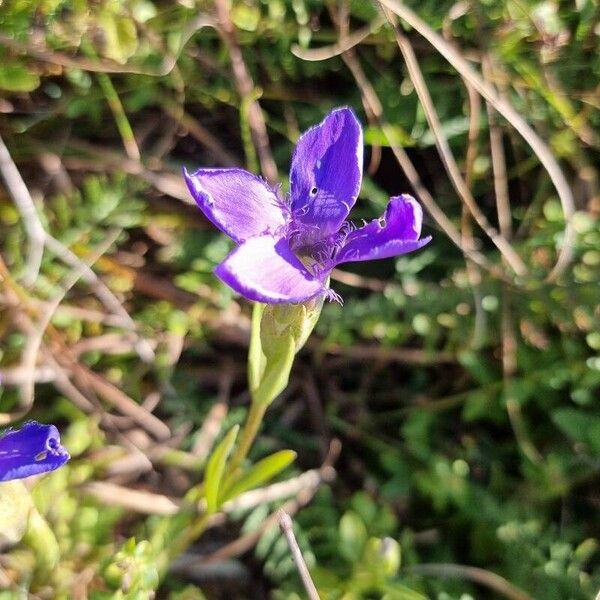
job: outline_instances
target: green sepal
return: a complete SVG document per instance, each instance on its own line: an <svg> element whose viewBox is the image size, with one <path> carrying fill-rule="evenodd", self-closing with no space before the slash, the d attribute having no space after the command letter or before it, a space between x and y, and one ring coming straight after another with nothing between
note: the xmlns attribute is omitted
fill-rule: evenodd
<svg viewBox="0 0 600 600"><path fill-rule="evenodd" d="M253 313L248 365L248 374L250 391L254 402L269 405L286 388L295 355L305 344L319 317L323 304L323 297L300 304L255 304Z"/></svg>
<svg viewBox="0 0 600 600"><path fill-rule="evenodd" d="M229 431L213 452L208 460L205 473L204 492L207 508L207 512L211 514L218 511L219 507L219 492L225 469L227 459L235 443L239 429L239 425L236 425Z"/></svg>
<svg viewBox="0 0 600 600"><path fill-rule="evenodd" d="M254 303L253 308L251 327L251 335L249 347L248 366L248 375L249 387L251 391L255 390L260 384L261 377L266 365L266 359L263 353L260 334L260 330L262 318L266 305L261 303Z"/></svg>
<svg viewBox="0 0 600 600"><path fill-rule="evenodd" d="M273 340L268 347L268 354L266 354L264 362L265 366L260 378L260 382L256 388L250 390L253 402L270 405L275 399L287 386L295 355L295 345L293 337L289 334Z"/></svg>
<svg viewBox="0 0 600 600"><path fill-rule="evenodd" d="M256 488L270 480L277 475L293 462L297 455L293 450L282 450L262 459L255 464L234 483L229 488L224 490L223 496L219 499L221 504L228 500L234 498L247 491Z"/></svg>

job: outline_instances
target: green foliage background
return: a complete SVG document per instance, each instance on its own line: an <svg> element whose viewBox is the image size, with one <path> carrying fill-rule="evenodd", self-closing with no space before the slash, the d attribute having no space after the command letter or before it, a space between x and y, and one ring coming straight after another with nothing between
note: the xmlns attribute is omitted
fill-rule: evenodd
<svg viewBox="0 0 600 600"><path fill-rule="evenodd" d="M14 0L0 3L0 134L31 192L46 230L85 261L109 238L115 240L93 266L155 349L155 360L146 363L136 354L136 338L83 282L68 292L43 340L37 366L51 365L51 354L94 408L86 411L54 376L39 377L30 417L60 424L73 459L69 466L35 483L33 498L58 540L59 563L50 576L34 543L0 547L0 598L88 598L199 598L297 598L304 594L284 542L272 526L253 549L221 561L222 569L176 563L159 586L162 561L169 550L171 520L126 509L93 494L92 482L111 482L131 489L179 498L202 477L205 453L194 447L200 428L217 401L228 404L220 435L244 419L249 308L211 274L231 246L191 205L180 176L181 167L241 165L259 171L249 116L250 103L259 100L283 187L295 139L334 106L351 105L364 122L368 169L353 219L378 217L389 196L412 190L391 151L389 134L364 109L360 87L340 55L313 62L301 58L308 50L336 43L340 22L355 31L381 21L351 52L380 99L394 142L405 147L424 183L468 244L470 239L496 270L492 273L473 264L428 215L424 227L434 240L423 251L394 260L351 266L331 281L346 305L327 304L311 340L296 362L289 389L268 413L252 458L291 447L299 456L280 478L289 479L321 464L332 437L342 442L335 480L324 484L295 518L299 542L323 598L510 598L591 599L600 587L599 537L600 393L600 195L598 189L600 110L600 6L593 0L405 2L479 69L484 58L492 65L491 81L548 144L563 169L575 196L573 257L557 281L546 281L565 235L565 217L547 172L509 123L497 117L505 157L514 248L527 267L527 275L515 276L489 238L475 226L449 181L390 26L371 2L326 3L308 0L234 0L228 10L254 89L240 97L212 1ZM54 251L45 251L40 276L28 289L18 282L26 266L28 236L7 188L0 188L0 253L11 277L0 277L0 410L6 414L20 405L17 369L29 337L20 313L32 315L60 292L71 269ZM405 25L445 134L480 208L495 227L498 219L489 137L493 125L484 103L473 104L459 74L415 31ZM153 411L173 432L169 440L156 440L84 381L65 357L69 351L74 360L138 402L161 400ZM183 556L207 555L241 535L256 530L278 503L235 512L229 526L210 530ZM153 464L128 470L123 462L138 447ZM476 136L469 142L470 111L480 110Z"/></svg>

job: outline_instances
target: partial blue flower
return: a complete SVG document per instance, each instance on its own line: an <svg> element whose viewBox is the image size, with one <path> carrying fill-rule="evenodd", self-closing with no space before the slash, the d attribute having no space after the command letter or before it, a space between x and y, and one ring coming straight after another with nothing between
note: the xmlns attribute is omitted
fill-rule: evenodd
<svg viewBox="0 0 600 600"><path fill-rule="evenodd" d="M359 194L362 178L363 146L361 125L350 108L340 108L329 113L321 123L305 132L298 141L292 160L290 175L290 195L284 199L262 179L242 169L200 169L190 175L184 168L184 177L194 199L207 218L239 244L216 269L215 274L237 292L250 300L266 303L298 303L323 295L339 301L339 296L326 286L332 269L342 263L388 258L417 250L429 242L431 237L420 239L423 213L417 201L409 195L392 197L383 216L358 228L346 219Z"/></svg>
<svg viewBox="0 0 600 600"><path fill-rule="evenodd" d="M32 421L25 423L19 430L8 430L0 438L0 482L23 478L42 473L52 471L64 465L70 458L69 452L60 444L60 435L55 425L47 425Z"/></svg>

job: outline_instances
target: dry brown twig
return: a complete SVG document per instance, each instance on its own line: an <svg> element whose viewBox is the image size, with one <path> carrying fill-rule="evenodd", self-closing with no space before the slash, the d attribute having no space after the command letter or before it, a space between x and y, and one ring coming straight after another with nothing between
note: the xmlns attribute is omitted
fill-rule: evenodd
<svg viewBox="0 0 600 600"><path fill-rule="evenodd" d="M479 127L481 103L481 98L468 82L464 82L468 93L469 105L469 120L468 143L465 161L465 183L470 190L473 184L474 165L478 150ZM473 349L479 349L484 342L486 322L487 318L482 306L481 274L477 265L465 254L466 273L472 290L475 314L472 339L470 344ZM461 218L461 232L463 248L475 249L475 241L473 237L472 215L464 203Z"/></svg>
<svg viewBox="0 0 600 600"><path fill-rule="evenodd" d="M411 573L449 578L453 578L466 579L480 584L501 594L511 600L534 600L531 596L511 583L503 577L492 572L476 567L454 564L435 564L421 564L408 567L404 570Z"/></svg>
<svg viewBox="0 0 600 600"><path fill-rule="evenodd" d="M73 57L67 54L56 51L47 47L42 47L38 44L21 42L4 33L0 33L0 44L12 50L26 55L40 61L68 68L80 69L86 71L93 72L119 74L134 74L161 77L168 75L175 68L178 57L193 35L199 30L205 27L214 27L214 21L209 15L201 13L188 22L182 31L178 48L175 54L165 54L160 69L145 69L132 65L122 65L113 61L97 59L94 60L82 57Z"/></svg>
<svg viewBox="0 0 600 600"><path fill-rule="evenodd" d="M110 289L104 284L91 268L87 265L68 248L45 230L39 217L29 191L8 150L0 138L0 170L5 178L6 185L13 198L29 236L32 244L35 249L32 253L29 277L37 277L41 263L41 257L45 246L66 264L80 272L80 276L92 289L98 298L109 311L120 316L132 331L137 332L137 326L133 320ZM152 362L154 358L154 353L148 342L136 333L138 340L136 350L143 361ZM39 246L41 242L41 251Z"/></svg>
<svg viewBox="0 0 600 600"><path fill-rule="evenodd" d="M488 84L459 53L413 11L399 0L379 0L380 4L386 7L410 25L432 44L432 45L486 101L515 128L532 149L547 172L554 185L560 199L566 223L562 245L555 265L546 278L547 283L556 280L571 261L574 232L572 223L575 207L573 196L569 185L561 169L552 152L533 129L510 104L498 95L493 87Z"/></svg>
<svg viewBox="0 0 600 600"><path fill-rule="evenodd" d="M434 137L437 149L445 168L454 187L459 196L470 211L477 223L493 242L515 274L522 276L527 273L527 268L524 262L504 236L491 226L486 217L477 204L469 188L464 181L447 139L443 132L442 126L412 46L408 39L398 27L392 14L384 8L390 22L393 26L398 46L403 56L410 77Z"/></svg>
<svg viewBox="0 0 600 600"><path fill-rule="evenodd" d="M319 594L313 581L303 556L296 540L293 530L293 522L289 514L282 509L280 509L277 514L280 529L288 544L301 579L310 600L320 600Z"/></svg>
<svg viewBox="0 0 600 600"><path fill-rule="evenodd" d="M318 469L309 470L295 478L246 492L234 500L226 502L222 510L223 514L229 514L235 511L250 509L262 504L279 501L283 499L293 497L288 506L288 511L295 512L301 506L308 502L320 485L325 482L331 482L335 477L335 470L331 465L327 464ZM110 506L118 506L141 513L168 516L175 514L181 510L183 504L180 499L144 490L135 490L109 481L95 481L83 484L80 488L82 492L95 498ZM299 499L301 501L294 510Z"/></svg>
<svg viewBox="0 0 600 600"><path fill-rule="evenodd" d="M47 328L53 317L56 309L69 291L83 275L84 270L90 268L112 245L121 231L108 232L107 237L95 251L89 264L82 263L76 266L67 278L60 292L46 305L38 318L33 334L28 335L21 359L21 365L24 371L31 374L20 385L22 413L18 416L22 416L28 412L33 404L34 398L34 374L39 350Z"/></svg>
<svg viewBox="0 0 600 600"><path fill-rule="evenodd" d="M342 54L342 58L354 77L363 97L363 101L368 104L388 143L398 163L404 172L416 194L432 217L453 243L469 256L471 260L500 279L507 279L506 275L501 267L491 264L484 255L474 249L466 249L462 247L461 234L439 206L423 183L414 165L405 150L394 141L394 133L390 125L384 120L383 107L373 86L366 76L357 58L352 52Z"/></svg>
<svg viewBox="0 0 600 600"><path fill-rule="evenodd" d="M162 440L170 438L170 430L163 422L133 400L113 384L79 364L70 349L52 325L48 323L49 346L43 348L45 363L54 370L54 384L79 407L89 413L95 413L101 411L95 392L101 395L109 402L114 405L125 415L144 427L157 438ZM17 316L16 323L30 336L37 335L35 326L26 311L21 311ZM6 424L26 413L29 407L25 406L16 413L0 413L0 424ZM25 293L21 288L7 290L13 294L20 293L25 307L32 311ZM10 276L0 256L0 274L7 283L11 283ZM102 416L102 420L113 427L117 418L107 414ZM89 395L82 394L81 389L85 390ZM71 379L75 380L79 385L74 384Z"/></svg>
<svg viewBox="0 0 600 600"><path fill-rule="evenodd" d="M160 419L152 414L142 406L136 402L118 387L107 380L98 374L81 365L71 362L71 366L74 370L74 377L83 384L91 387L96 393L122 413L132 419L159 440L165 440L169 438L171 434L169 427Z"/></svg>
<svg viewBox="0 0 600 600"><path fill-rule="evenodd" d="M322 482L331 482L335 477L335 470L328 462L318 469L311 469L295 477L282 482L278 482L267 486L246 492L237 498L229 501L223 505L224 512L230 512L240 510L245 510L260 505L299 495L304 490L317 489Z"/></svg>
<svg viewBox="0 0 600 600"><path fill-rule="evenodd" d="M167 516L171 516L178 513L181 508L181 501L159 494L153 493L142 490L136 490L123 486L108 482L94 481L85 484L80 488L81 492L94 498L104 504L110 506L117 506L143 514L147 514Z"/></svg>
<svg viewBox="0 0 600 600"><path fill-rule="evenodd" d="M272 183L277 183L278 179L277 167L272 155L265 121L260 104L254 97L255 86L243 58L241 49L238 43L228 4L225 0L215 0L215 5L220 32L229 51L235 83L239 94L243 100L249 100L248 109L248 122L250 127L252 139L258 155L262 173L267 180Z"/></svg>
<svg viewBox="0 0 600 600"><path fill-rule="evenodd" d="M114 427L117 417L102 413L95 393L99 394L108 402L117 408L120 412L139 424L160 441L170 438L170 430L163 422L137 403L121 390L99 375L80 365L57 331L51 325L46 324L50 340L49 346L43 348L45 364L54 371L53 384L77 406L88 413L100 413L102 421L108 425ZM31 337L38 335L39 330L24 311L18 315L17 324ZM0 424L7 424L27 413L31 405L30 403L11 413L0 413ZM24 383L30 381L32 368L27 367ZM0 271L5 268L0 258ZM88 395L81 392L82 388ZM72 378L77 384L73 383Z"/></svg>
<svg viewBox="0 0 600 600"><path fill-rule="evenodd" d="M507 239L512 238L512 222L505 154L504 152L502 131L497 121L496 112L490 102L486 102L486 108L489 126L490 152L492 164L494 187L495 193L499 227L502 234ZM491 58L487 55L483 53L481 63L483 76L490 85L493 85L492 68Z"/></svg>
<svg viewBox="0 0 600 600"><path fill-rule="evenodd" d="M38 216L34 202L4 142L0 136L0 172L7 188L20 214L28 237L29 245L25 271L23 277L23 282L26 287L32 286L35 282L40 271L44 248L46 233Z"/></svg>
<svg viewBox="0 0 600 600"><path fill-rule="evenodd" d="M304 48L295 43L291 47L291 53L302 60L311 61L320 61L329 59L347 52L361 43L370 35L377 32L386 21L382 15L378 14L372 21L357 31L340 36L337 42L332 45L324 46L313 49Z"/></svg>
<svg viewBox="0 0 600 600"><path fill-rule="evenodd" d="M333 22L337 25L339 32L339 40L337 44L338 48L345 48L342 52L344 56L349 57L350 56L355 57L355 48L360 41L351 39L356 35L350 32L350 14L348 2L341 2L337 12L332 6L328 9ZM382 150L380 145L372 144L371 149L369 166L366 168L369 175L375 174L380 166ZM377 125L377 118L363 94L361 98L369 126L373 127ZM374 32L384 24L385 20L381 14L378 14L370 24Z"/></svg>
<svg viewBox="0 0 600 600"><path fill-rule="evenodd" d="M162 107L169 116L176 120L179 125L187 129L192 136L209 150L219 162L220 165L226 167L235 167L239 166L239 160L224 147L217 137L209 131L196 119L185 111L182 106L164 94L161 98Z"/></svg>
<svg viewBox="0 0 600 600"><path fill-rule="evenodd" d="M89 413L95 412L94 405L77 389L71 383L68 376L54 358L51 351L42 346L45 364L39 367L47 372L49 378L59 390L72 400L75 405ZM19 311L14 317L14 325L19 328L29 337L35 337L37 333L35 325L26 311ZM7 425L26 414L30 408L33 396L21 396L26 398L19 409L9 413L0 413L0 425ZM4 385L12 384L22 386L29 385L36 372L36 368L27 367L23 369L21 365L17 371L18 376L13 381L9 380L3 381ZM4 279L7 288L6 295L12 304L20 291L23 297L25 292L19 288L13 289L9 286L12 282L9 274L0 256L0 280ZM24 297L24 307L28 306L26 297Z"/></svg>
<svg viewBox="0 0 600 600"><path fill-rule="evenodd" d="M506 407L510 422L518 445L522 453L534 464L541 464L543 459L541 455L533 443L528 433L519 402L513 395L511 383L517 369L517 342L515 334L511 308L512 300L512 292L508 285L502 284L501 336L502 368L503 384ZM512 225L506 166L502 137L502 132L497 122L495 111L490 102L486 102L489 127L490 150L491 156L498 221L501 232L508 241L512 236ZM487 82L493 86L493 76L491 58L485 54L482 57L482 73Z"/></svg>

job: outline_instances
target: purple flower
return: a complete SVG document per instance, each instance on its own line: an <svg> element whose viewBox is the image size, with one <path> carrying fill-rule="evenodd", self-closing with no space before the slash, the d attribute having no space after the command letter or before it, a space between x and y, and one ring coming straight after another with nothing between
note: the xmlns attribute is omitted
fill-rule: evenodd
<svg viewBox="0 0 600 600"><path fill-rule="evenodd" d="M422 220L422 208L410 195L391 197L384 216L358 228L346 220L359 194L362 176L363 149L361 125L350 108L340 108L333 111L318 125L305 132L298 141L292 160L289 197L284 199L262 179L242 169L201 169L190 175L184 168L184 176L191 194L208 219L239 244L215 270L217 276L236 291L250 300L268 303L299 303L320 295L339 300L339 296L327 288L328 277L333 268L342 263L392 257L416 250L429 242L431 237L420 239Z"/></svg>
<svg viewBox="0 0 600 600"><path fill-rule="evenodd" d="M37 474L54 470L62 466L71 458L65 447L61 446L59 432L55 426L42 424L32 421L24 424L21 429L6 431L0 438L0 482L24 478Z"/></svg>

